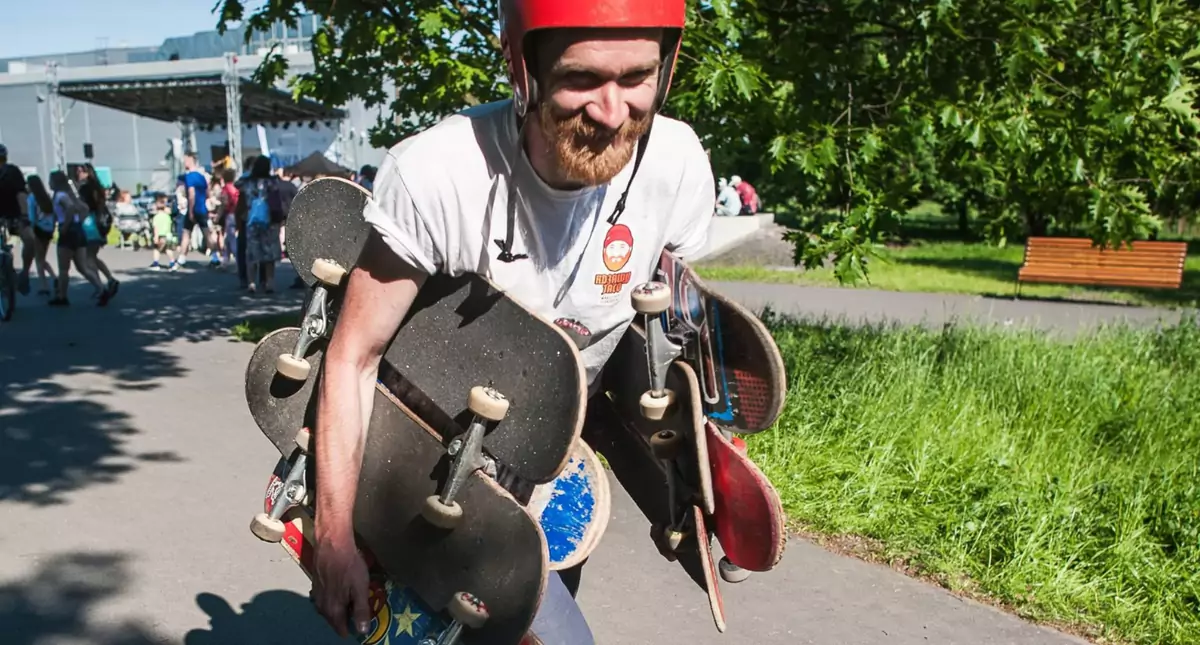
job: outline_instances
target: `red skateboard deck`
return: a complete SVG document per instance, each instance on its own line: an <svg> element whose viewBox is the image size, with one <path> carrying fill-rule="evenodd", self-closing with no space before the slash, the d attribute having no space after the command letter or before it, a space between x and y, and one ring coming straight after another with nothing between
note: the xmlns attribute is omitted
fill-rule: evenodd
<svg viewBox="0 0 1200 645"><path fill-rule="evenodd" d="M731 441L710 421L705 424L716 509L713 514L714 530L727 559L735 565L749 571L764 572L773 569L781 559L787 542L784 512L776 490L761 471L735 442L742 442L737 438Z"/></svg>

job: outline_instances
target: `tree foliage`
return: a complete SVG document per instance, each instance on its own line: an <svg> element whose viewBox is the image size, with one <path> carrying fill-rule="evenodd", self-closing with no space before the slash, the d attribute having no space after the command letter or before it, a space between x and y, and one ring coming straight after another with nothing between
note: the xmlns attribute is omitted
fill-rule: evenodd
<svg viewBox="0 0 1200 645"><path fill-rule="evenodd" d="M1200 70L1200 9L1186 0L823 0L709 0L689 5L689 23L667 112L692 124L712 152L716 172L751 178L770 205L797 213L789 238L796 243L796 260L810 267L832 258L841 277L860 276L874 244L900 224L906 212L922 199L935 199L996 243L1024 234L1074 230L1109 244L1155 235L1166 221L1195 215L1200 122L1195 103ZM371 140L384 146L468 105L509 96L495 27L496 0L272 0L247 17L241 0L222 0L221 22L243 20L257 28L310 11L327 19L312 41L316 69L293 80L296 93L336 105L357 97L404 117L379 123ZM273 54L256 72L261 81L275 81L286 72L283 58Z"/></svg>

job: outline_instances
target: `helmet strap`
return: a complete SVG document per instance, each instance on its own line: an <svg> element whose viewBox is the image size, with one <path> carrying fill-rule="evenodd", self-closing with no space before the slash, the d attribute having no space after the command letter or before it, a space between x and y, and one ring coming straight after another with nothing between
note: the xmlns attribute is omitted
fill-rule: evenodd
<svg viewBox="0 0 1200 645"><path fill-rule="evenodd" d="M651 125L647 130L639 139L633 167L630 178L623 193L615 206L612 215L606 220L610 225L614 225L618 223L620 216L624 213L626 206L626 202L630 189L646 150L653 124L653 119L651 119Z"/></svg>

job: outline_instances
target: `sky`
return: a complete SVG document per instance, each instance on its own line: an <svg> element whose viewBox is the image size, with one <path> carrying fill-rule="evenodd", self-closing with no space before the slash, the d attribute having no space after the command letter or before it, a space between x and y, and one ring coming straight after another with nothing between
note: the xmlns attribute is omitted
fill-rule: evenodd
<svg viewBox="0 0 1200 645"><path fill-rule="evenodd" d="M2 36L0 40L0 59L15 57L93 50L100 46L100 38L107 38L108 47L154 45L160 45L166 37L191 35L196 32L214 29L218 23L213 9L219 0L31 0L0 0L4 7ZM247 2L252 8L260 3Z"/></svg>

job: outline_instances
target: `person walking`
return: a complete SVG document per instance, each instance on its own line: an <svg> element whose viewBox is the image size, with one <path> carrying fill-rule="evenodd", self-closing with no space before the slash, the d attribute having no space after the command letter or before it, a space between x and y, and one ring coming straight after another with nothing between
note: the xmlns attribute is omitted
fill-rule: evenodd
<svg viewBox="0 0 1200 645"><path fill-rule="evenodd" d="M207 205L208 181L205 175L200 171L197 156L193 153L186 153L183 159L185 171L182 180L185 204L181 204L182 218L182 229L179 236L180 243L177 262L181 268L186 266L187 258L191 245L192 230L199 225L201 232L201 239L207 242L208 234L208 209Z"/></svg>
<svg viewBox="0 0 1200 645"><path fill-rule="evenodd" d="M97 274L101 274L108 280L105 289L108 293L108 300L116 295L120 285L105 262L99 256L100 249L107 245L107 237L112 225L112 217L108 207L106 190L100 182L92 165L88 163L77 168L77 178L79 182L81 197L89 211L83 222L83 230L85 235L87 259ZM101 294L97 293L93 296L98 298Z"/></svg>
<svg viewBox="0 0 1200 645"><path fill-rule="evenodd" d="M39 288L38 295L51 296L51 284L56 286L57 278L47 259L47 255L56 227L57 222L52 198L44 183L38 175L32 175L26 179L29 191L27 208L34 239L34 259L38 270ZM48 285L47 278L51 281Z"/></svg>
<svg viewBox="0 0 1200 645"><path fill-rule="evenodd" d="M272 174L270 158L261 156L255 160L249 176L239 188L239 196L236 213L239 219L245 221L245 239L238 242L245 245L248 283L246 287L250 293L256 293L258 289L253 279L261 274L264 293L274 293L274 276L276 264L282 259L281 226L286 216L284 209L280 178Z"/></svg>
<svg viewBox="0 0 1200 645"><path fill-rule="evenodd" d="M57 256L59 268L57 295L48 303L52 306L69 306L68 293L70 268L72 261L80 273L99 292L98 305L104 307L111 296L87 258L87 243L83 228L83 222L88 214L88 207L75 192L74 188L64 172L56 170L49 175L49 186L52 193L52 202L59 234L57 246Z"/></svg>

